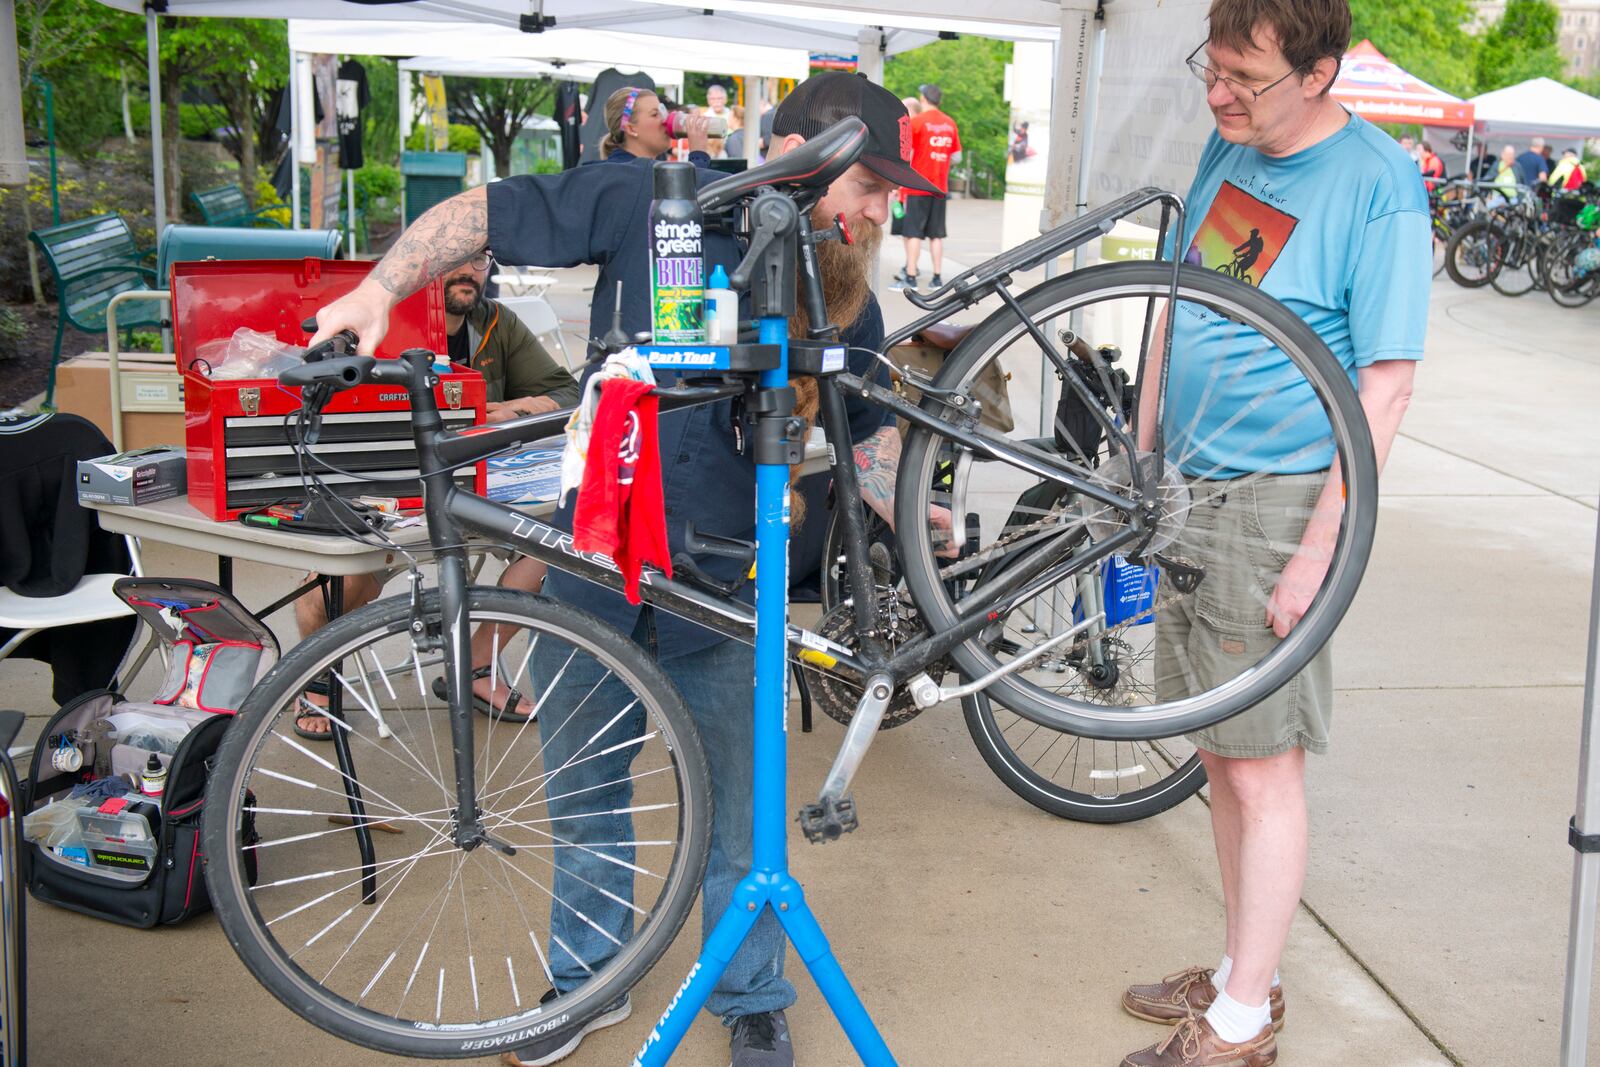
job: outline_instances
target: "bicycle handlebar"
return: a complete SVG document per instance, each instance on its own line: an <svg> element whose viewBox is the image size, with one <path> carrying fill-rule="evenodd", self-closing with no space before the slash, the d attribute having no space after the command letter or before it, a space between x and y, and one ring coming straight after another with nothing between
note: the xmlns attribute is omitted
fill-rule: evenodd
<svg viewBox="0 0 1600 1067"><path fill-rule="evenodd" d="M369 356L341 356L308 363L285 371L277 379L284 386L305 386L325 385L336 391L367 383L410 385L413 377L413 368L404 359L379 359Z"/></svg>

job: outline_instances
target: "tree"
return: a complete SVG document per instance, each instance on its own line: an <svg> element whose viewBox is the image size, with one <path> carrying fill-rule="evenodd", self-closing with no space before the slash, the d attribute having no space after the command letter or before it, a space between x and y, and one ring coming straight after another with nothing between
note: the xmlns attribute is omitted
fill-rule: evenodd
<svg viewBox="0 0 1600 1067"><path fill-rule="evenodd" d="M1475 69L1477 40L1464 30L1473 12L1469 0L1350 0L1353 44L1367 38L1391 60L1430 84L1461 97L1476 92Z"/></svg>
<svg viewBox="0 0 1600 1067"><path fill-rule="evenodd" d="M1012 43L977 37L964 37L953 40L942 40L889 58L884 67L884 85L899 97L917 97L919 84L937 83L943 92L941 110L957 121L965 158L996 175L1003 175L1010 130L1010 108L1004 97L1004 70L1012 55Z"/></svg>
<svg viewBox="0 0 1600 1067"><path fill-rule="evenodd" d="M1558 48L1559 11L1549 0L1508 0L1504 13L1483 36L1477 53L1476 88L1480 93L1516 84L1540 76L1561 79L1565 70L1565 62Z"/></svg>
<svg viewBox="0 0 1600 1067"><path fill-rule="evenodd" d="M547 76L535 79L450 78L446 80L446 92L449 109L452 115L478 131L493 157L496 174L503 177L510 173L512 149L516 139L528 121L546 110L553 101L556 83Z"/></svg>

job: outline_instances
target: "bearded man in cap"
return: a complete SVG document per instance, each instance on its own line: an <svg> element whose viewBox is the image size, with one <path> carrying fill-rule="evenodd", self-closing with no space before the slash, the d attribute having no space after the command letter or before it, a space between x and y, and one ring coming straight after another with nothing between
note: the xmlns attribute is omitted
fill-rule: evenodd
<svg viewBox="0 0 1600 1067"><path fill-rule="evenodd" d="M617 285L622 282L621 327L631 335L651 327L647 240L653 160L619 156L554 175L522 175L465 192L431 209L412 225L355 291L321 310L316 341L348 328L360 338L359 352L370 353L386 329L388 312L400 299L492 245L504 260L552 266L600 265L589 329L598 338L610 327ZM714 817L710 858L703 886L703 935L708 934L751 866L752 716L748 713L755 667L751 647L553 569L543 588L546 596L581 604L648 649L678 686L696 721L711 771ZM829 71L802 82L775 110L769 160L793 150L847 116L862 118L869 141L859 162L833 183L813 213L820 230L842 215L855 243L820 245L824 293L855 373L866 373L885 336L881 311L870 289L868 272L888 214L888 194L898 186L941 195L911 167L909 117L899 99L858 75ZM670 549L680 553L687 527L753 541L754 463L738 449L727 402L662 414L658 427ZM770 910L761 917L725 971L706 1007L730 1029L731 1067L788 1067L795 1061L784 1011L797 995L783 973L786 941ZM594 908L571 898L552 908L549 962L555 983L546 1000L578 986L616 953L626 912L604 902L633 899L632 872L582 849L560 849L554 863L579 895L594 894ZM552 820L588 813L583 789L625 778L636 746L566 767L571 752L606 721L560 729L569 720L622 706L615 699L584 700L598 680L569 677L554 665L534 663L534 678L554 679L539 717L547 765L563 767L563 796L548 798ZM887 519L891 513L899 440L886 412L857 399L846 400L863 499ZM530 1067L554 1063L573 1052L588 1032L623 1021L631 1011L626 995L580 1027L560 1029L504 1056L505 1063ZM742 254L733 237L706 234L706 267L734 268ZM717 580L738 579L745 563L699 554L696 564ZM589 840L629 840L626 815L602 829L585 817ZM816 417L816 384L800 378L798 414ZM597 931L580 914L616 917L617 930ZM566 505L551 522L570 531L573 509ZM697 180L706 185L723 175L700 171Z"/></svg>

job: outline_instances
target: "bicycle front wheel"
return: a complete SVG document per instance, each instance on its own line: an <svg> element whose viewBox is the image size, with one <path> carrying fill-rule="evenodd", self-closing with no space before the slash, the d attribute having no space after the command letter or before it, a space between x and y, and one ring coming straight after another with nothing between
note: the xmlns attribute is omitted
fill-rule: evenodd
<svg viewBox="0 0 1600 1067"><path fill-rule="evenodd" d="M920 427L908 434L898 475L897 518L907 588L931 633L981 625L949 658L968 679L998 675L986 690L994 702L1053 731L1106 740L1149 740L1201 729L1255 705L1296 676L1326 643L1355 595L1370 547L1377 511L1377 476L1372 443L1350 376L1303 321L1260 291L1187 266L1178 281L1179 342L1194 322L1231 331L1225 355L1205 357L1175 341L1171 367L1152 384L1135 382L1141 393L1155 391L1154 412L1165 438L1161 453L1126 454L1134 436L1106 435L1089 456L1057 414L1058 453L1049 456L1028 433L1009 433L1004 441L1023 461ZM1046 282L1018 298L1029 320L1140 354L1149 348L1172 281L1171 266L1156 263L1102 265ZM1013 411L1031 410L1016 393L1038 389L1041 355L1023 321L1004 308L981 323L949 357L934 384L941 390L966 390L987 370L1010 382ZM1310 602L1286 639L1275 639L1268 615L1283 569L1296 559L1295 603ZM927 517L934 507L948 507L962 546L957 559L945 554ZM1312 514L1332 537L1331 550L1300 545ZM1066 476L1121 502L1112 504L1069 489ZM1130 559L1101 546L1119 537ZM1335 457L1343 477L1328 486Z"/></svg>
<svg viewBox="0 0 1600 1067"><path fill-rule="evenodd" d="M458 806L448 703L441 698L444 647L460 636L443 633L437 593L426 595L415 613L409 597L384 600L338 619L287 654L250 694L217 754L202 831L209 892L224 931L247 967L280 1001L312 1023L358 1045L412 1057L461 1058L508 1050L571 1030L617 1002L661 957L690 911L706 866L711 813L706 764L693 723L671 680L633 642L587 613L514 591L473 587L467 590L467 619L482 644L496 708L533 716L519 723L474 715L473 761L479 819L493 841L463 850L454 838ZM343 701L343 721L328 722L347 742L349 763L329 745L296 734L301 695L322 678ZM362 857L354 825L367 822L375 855Z"/></svg>
<svg viewBox="0 0 1600 1067"><path fill-rule="evenodd" d="M1444 253L1444 268L1455 283L1466 288L1477 288L1489 284L1503 267L1507 250L1507 238L1505 230L1487 218L1479 218L1456 228L1448 240Z"/></svg>

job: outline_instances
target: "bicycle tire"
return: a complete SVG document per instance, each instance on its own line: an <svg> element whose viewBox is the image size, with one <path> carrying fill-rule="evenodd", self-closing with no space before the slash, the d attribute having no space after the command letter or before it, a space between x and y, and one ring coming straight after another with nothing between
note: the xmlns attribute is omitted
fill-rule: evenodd
<svg viewBox="0 0 1600 1067"><path fill-rule="evenodd" d="M971 738L988 767L1015 795L1037 808L1055 816L1085 823L1116 824L1140 821L1165 812L1193 796L1206 784L1206 770L1195 753L1175 761L1155 742L1102 742L1089 739L1091 761L1106 761L1099 745L1143 745L1167 766L1157 781L1127 793L1096 793L1063 785L1055 774L1045 775L1036 767L1047 757L1052 758L1057 739L1045 739L1045 756L1032 760L1021 751L1028 742L1018 743L1009 737L1013 724L1002 724L996 717L993 702L982 692L962 698L963 714ZM1076 747L1085 741L1062 733L1062 738L1071 738L1060 762L1072 755L1076 764ZM1128 769L1119 764L1111 779L1119 785ZM1027 724L1028 720L1017 717L1017 723ZM1116 752L1110 762L1119 762ZM1036 730L1047 728L1033 724Z"/></svg>
<svg viewBox="0 0 1600 1067"><path fill-rule="evenodd" d="M1562 237L1542 250L1546 257L1541 268L1546 280L1546 290L1551 299L1560 306L1568 308L1580 307L1592 302L1600 291L1600 275L1573 278L1576 256L1592 244L1593 238L1586 232L1576 231Z"/></svg>
<svg viewBox="0 0 1600 1067"><path fill-rule="evenodd" d="M1506 250L1499 270L1495 271L1489 283L1501 295L1514 298L1524 295L1541 286L1540 257L1545 245L1539 236L1523 229L1510 235Z"/></svg>
<svg viewBox="0 0 1600 1067"><path fill-rule="evenodd" d="M1478 218L1455 229L1446 246L1444 256L1445 271L1457 285L1467 288L1480 288L1491 283L1504 261L1504 231L1486 218Z"/></svg>
<svg viewBox="0 0 1600 1067"><path fill-rule="evenodd" d="M385 599L338 619L293 649L260 681L245 702L217 752L202 828L207 884L219 922L238 955L261 984L291 1010L318 1027L361 1046L400 1055L430 1058L468 1058L509 1050L534 1040L569 1032L611 1005L646 974L670 945L690 913L700 888L709 850L711 814L708 769L692 718L671 680L640 647L607 624L584 611L517 591L469 586L466 597L467 618L505 626L525 625L534 636L522 665L526 668L538 641L564 642L574 649L560 669L564 674L581 649L608 672L588 691L593 695L612 673L626 687L645 716L639 729L658 730L672 784L680 795L676 811L660 817L661 824L669 823L675 814L679 845L660 880L660 892L630 939L578 986L548 1005L539 1000L536 987L521 991L509 950L515 941L530 960L536 955L546 977L551 967L531 926L526 929L534 949L522 938L508 901L520 912L523 883L512 878L509 861L488 846L463 853L443 831L431 828L433 823L449 824L449 819L409 812L406 816L387 815L375 797L386 796L356 767L375 812L369 818L388 818L401 828L417 828L421 834L435 833L416 856L421 858L439 854L455 856L457 867L435 898L444 900L416 959L397 1010L391 1014L363 1005L375 988L386 993L404 977L416 944L404 939L396 943L389 956L359 996L350 996L366 971L344 980L340 990L329 988L328 981L389 904L400 897L405 876L389 877L399 866L387 866L380 904L353 903L345 915L358 911L364 922L351 945L321 980L313 976L295 954L308 951L311 942L291 953L279 938L289 939L293 929L286 922L273 931L257 905L264 889L273 888L263 867L263 878L252 886L244 865L243 825L266 818L262 812L274 812L284 820L283 809L266 807L255 791L271 786L282 796L292 791L281 772L265 770L276 719L310 680L325 675L333 664L357 662L357 682L365 680L371 696L373 679L406 681L410 663L384 672L379 660L392 645L410 647L408 627L413 617L409 596ZM430 945L437 944L424 979L423 1011L432 1006L437 1016L442 1010L446 990L445 959L457 967L456 958L447 955L459 944L460 930L442 928L446 905L454 911L453 886L470 859L479 853L491 853L480 860L497 880L496 920L504 924L506 955L504 963L492 954L475 959L474 936L482 946L489 934L488 898L475 926L469 921L466 878L460 878L461 922L466 933L466 969L451 971L451 1005L461 1004L461 1014L468 1014L461 976L467 977L475 1020L401 1018ZM530 867L543 848L555 856L560 848L580 849L591 853L659 842L605 839L591 842L564 840L556 834L546 834L527 845L517 842L517 852ZM505 805L495 796L522 792L522 786L536 779L525 779L493 794L486 791L506 758L504 754L487 775L480 775L478 794L485 819ZM430 591L422 600L422 615L430 627L439 624L438 593ZM504 983L508 971L510 994L503 1002L516 1008L498 1013L499 1000L489 1000L493 981ZM474 740L483 742L479 757L487 768L494 751L492 734L477 726ZM509 839L517 827L528 828L521 801L504 818L519 819L503 832ZM419 722L444 721L448 731L448 712L431 711L424 696ZM622 717L620 712L577 751L596 744ZM578 760L570 756L567 762L537 778L545 784ZM433 885L424 874L420 884L407 887L414 896L428 893ZM424 689L424 666L415 652L417 691ZM434 960L440 962L437 1001L431 983ZM663 789L661 771L651 771L650 789ZM510 735L503 746L507 756L523 734ZM384 770L379 759L366 759L368 773ZM526 731L530 727L496 723L493 729ZM636 871L646 871L644 849L639 847ZM367 945L362 948L369 960L384 950ZM558 830L556 818L532 820ZM291 835L274 843L287 846L300 840ZM524 976L541 977L529 961ZM546 789L545 814L555 814ZM282 865L280 850L267 855L276 864ZM540 739L538 753L542 759L549 739ZM270 921L289 920L298 908ZM346 877L360 866L333 872ZM519 682L505 675L504 682L514 688ZM434 751L441 778L447 774ZM631 777L625 785L631 798L634 784ZM549 893L552 910L557 902L556 892ZM351 722L359 718L359 709L352 708ZM585 723L571 737L588 732ZM255 855L262 856L267 844L260 844ZM540 860L556 871L555 860ZM326 813L310 811L295 813L316 816ZM576 720L576 709L562 724ZM474 716L476 722L488 724L490 719ZM427 914L423 911L415 922L420 925ZM315 754L304 766L315 767ZM352 695L359 690L344 681ZM413 769L411 780L423 777ZM447 806L432 813L454 811ZM480 1007L480 987L486 1000ZM388 781L399 780L392 770ZM630 822L642 816L626 815ZM499 856L501 867L491 866ZM328 929L345 920L341 916ZM418 763L425 774L432 771Z"/></svg>
<svg viewBox="0 0 1600 1067"><path fill-rule="evenodd" d="M1250 669L1199 694L1156 702L1132 711L1069 698L1032 683L1019 672L997 678L990 686L991 698L1029 720L1068 734L1111 740L1149 740L1202 729L1249 708L1278 689L1302 669L1325 644L1354 597L1369 551L1377 513L1377 474L1370 434L1350 377L1311 329L1288 309L1256 289L1216 277L1216 272L1183 266L1179 273L1179 301L1211 306L1218 314L1254 330L1289 357L1321 402L1344 473L1344 513L1324 584L1293 631ZM1142 302L1164 301L1172 280L1170 264L1104 264L1045 282L1017 299L1034 322L1048 322L1098 301L1130 297ZM962 618L946 586L947 578L928 536L901 536L901 558L908 590L931 632L951 630ZM920 534L929 528L924 518L935 501L930 479L944 438L918 426L908 434L898 474L896 529ZM991 358L998 358L1026 329L1009 309L1000 309L979 324L947 360L935 383L942 390L958 389ZM1003 667L984 631L951 649L950 660L968 678L984 677ZM924 409L938 413L938 401L926 400ZM1050 537L1056 540L1072 529L1064 527Z"/></svg>

